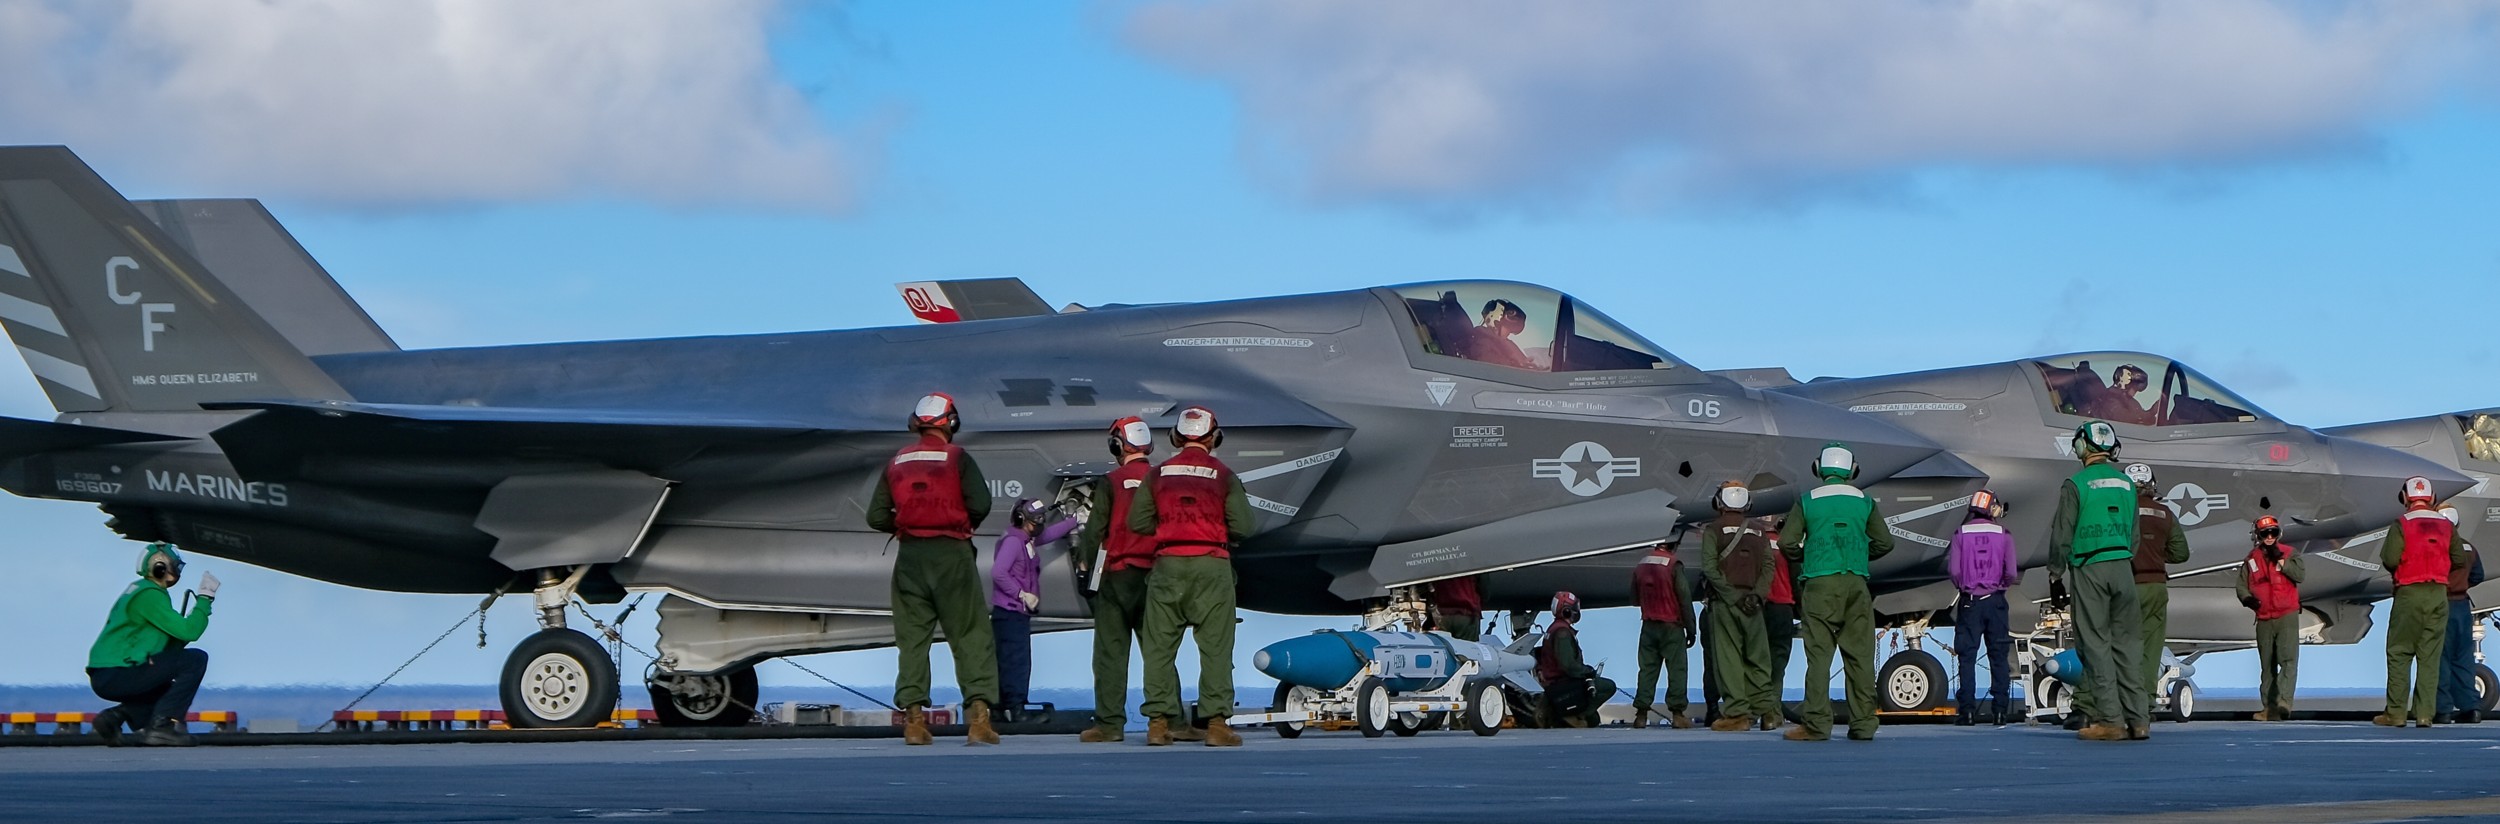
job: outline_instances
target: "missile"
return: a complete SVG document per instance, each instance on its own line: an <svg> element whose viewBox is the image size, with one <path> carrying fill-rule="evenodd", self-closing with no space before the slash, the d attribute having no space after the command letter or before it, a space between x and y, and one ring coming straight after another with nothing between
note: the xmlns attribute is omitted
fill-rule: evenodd
<svg viewBox="0 0 2500 824"><path fill-rule="evenodd" d="M1532 675L1534 636L1524 637L1507 648L1456 639L1442 632L1337 631L1323 630L1268 645L1254 654L1253 667L1285 684L1329 691L1345 688L1375 663L1383 686L1395 694L1437 691L1458 675L1464 662L1476 663L1476 677L1503 677L1532 692L1538 689Z"/></svg>

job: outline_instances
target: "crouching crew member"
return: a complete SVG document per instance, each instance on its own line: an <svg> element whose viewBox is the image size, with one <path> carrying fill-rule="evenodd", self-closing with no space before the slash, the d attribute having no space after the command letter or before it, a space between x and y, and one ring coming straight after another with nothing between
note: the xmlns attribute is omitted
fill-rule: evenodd
<svg viewBox="0 0 2500 824"><path fill-rule="evenodd" d="M990 709L999 699L997 655L985 594L989 589L979 574L971 534L993 505L986 482L973 458L952 442L961 422L952 397L941 393L925 396L915 406L909 424L921 438L890 459L874 492L867 519L871 528L899 536L891 587L892 614L898 660L895 703L906 711L905 740L908 745L928 745L933 740L926 724L931 682L929 655L935 629L943 628L952 653L966 707L967 744L997 744L999 739L991 724Z"/></svg>
<svg viewBox="0 0 2500 824"><path fill-rule="evenodd" d="M1253 515L1241 480L1211 453L1223 440L1213 412L1192 406L1182 411L1170 437L1179 452L1156 469L1132 497L1127 525L1135 532L1154 535L1157 557L1148 579L1143 641L1149 746L1168 746L1174 739L1173 723L1181 718L1181 703L1176 660L1183 630L1193 630L1201 662L1195 718L1204 720L1207 746L1239 746L1242 740L1228 725L1234 702L1232 671L1236 610L1236 581L1229 559L1230 546L1250 533Z"/></svg>
<svg viewBox="0 0 2500 824"><path fill-rule="evenodd" d="M2077 737L2097 741L2139 740L2150 737L2149 687L2141 683L2142 615L2133 581L2132 548L2137 529L2137 504L2134 483L2112 464L2120 442L2112 425L2094 420L2078 428L2071 443L2084 466L2060 486L2060 500L2051 524L2049 569L2053 603L2071 605L2085 681L2076 708L2090 720Z"/></svg>
<svg viewBox="0 0 2500 824"><path fill-rule="evenodd" d="M2190 558L2189 547L2172 511L2163 503L2151 466L2132 462L2123 472L2136 487L2136 532L2130 553L2139 607L2142 638L2141 682L2148 691L2148 701L2160 700L2162 663L2167 637L2168 587L2168 565L2184 563Z"/></svg>
<svg viewBox="0 0 2500 824"><path fill-rule="evenodd" d="M1802 495L1785 522L1780 549L1800 565L1801 608L1806 651L1805 694L1799 724L1784 735L1794 741L1828 741L1833 720L1829 690L1832 658L1836 648L1843 658L1852 740L1872 741L1879 727L1875 694L1873 611L1868 586L1870 562L1890 552L1894 545L1875 502L1848 482L1859 473L1853 454L1840 443L1823 448L1814 469L1823 483Z"/></svg>
<svg viewBox="0 0 2500 824"><path fill-rule="evenodd" d="M1581 616L1580 600L1572 592L1556 592L1550 606L1553 619L1535 657L1534 674L1544 689L1545 717L1553 726L1594 727L1600 723L1600 708L1617 690L1616 684L1585 662L1582 648L1576 637L1576 622Z"/></svg>
<svg viewBox="0 0 2500 824"><path fill-rule="evenodd" d="M2448 585L2449 611L2442 661L2444 674L2439 691L2440 716L2452 723L2479 723L2480 699L2476 685L2473 605L2468 590L2484 582L2484 571L2477 549L2460 537L2458 541L2468 559L2466 566L2453 571ZM2460 521L2458 510L2444 507L2441 512L2453 525Z"/></svg>
<svg viewBox="0 0 2500 824"><path fill-rule="evenodd" d="M2237 594L2241 602L2255 613L2255 641L2260 663L2260 708L2253 720L2287 721L2292 710L2297 682L2300 601L2297 585L2305 578L2301 559L2281 543L2279 519L2269 515L2258 518L2253 530L2255 546L2238 570Z"/></svg>
<svg viewBox="0 0 2500 824"><path fill-rule="evenodd" d="M1687 656L1697 637L1691 606L1691 587L1684 575L1685 567L1675 555L1684 531L1679 527L1634 566L1633 597L1641 611L1642 619L1638 651L1639 669L1634 698L1634 728L1645 728L1652 711L1662 663L1667 675L1666 707L1669 726L1679 729L1692 727L1687 694Z"/></svg>
<svg viewBox="0 0 2500 824"><path fill-rule="evenodd" d="M1154 468L1149 459L1154 447L1150 427L1139 417L1127 417L1113 423L1109 432L1110 451L1121 463L1096 486L1088 518L1081 534L1082 553L1093 553L1092 571L1098 576L1092 601L1094 625L1093 675L1096 704L1095 725L1079 735L1084 743L1122 742L1126 721L1127 676L1132 642L1144 646L1143 624L1148 580L1155 558L1154 538L1127 528L1132 499Z"/></svg>
<svg viewBox="0 0 2500 824"><path fill-rule="evenodd" d="M2436 495L2426 477L2407 478L2400 493L2407 509L2383 544L2380 561L2391 573L2396 586L2390 612L2390 627L2386 642L2388 674L2385 712L2373 720L2381 726L2402 726L2410 719L2423 728L2433 725L2448 616L2447 591L2455 572L2470 561L2455 535L2455 525L2433 508Z"/></svg>
<svg viewBox="0 0 2500 824"><path fill-rule="evenodd" d="M1956 605L1954 643L1959 671L1956 724L1964 727L1981 723L2005 724L2010 715L2011 660L2010 611L2006 591L2019 582L2020 572L2011 535L1998 522L2007 506L1991 492L1983 489L1973 495L1966 520L1948 545L1949 574L1960 595ZM1985 711L1977 699L1976 664L1983 650L1988 658L1991 680Z"/></svg>
<svg viewBox="0 0 2500 824"><path fill-rule="evenodd" d="M1720 600L1712 609L1716 669L1725 703L1720 716L1710 727L1714 732L1742 731L1759 725L1764 730L1775 729L1782 721L1764 618L1765 594L1776 574L1774 549L1760 532L1747 523L1750 491L1739 482L1730 481L1722 485L1712 500L1717 515L1703 533L1703 572Z"/></svg>
<svg viewBox="0 0 2500 824"><path fill-rule="evenodd" d="M128 585L112 607L102 631L92 646L86 670L95 695L118 704L95 715L95 730L109 745L122 746L124 725L139 733L137 743L146 746L192 746L195 742L187 730L187 715L205 674L209 657L204 651L186 646L204 635L220 584L213 574L204 573L188 611L175 611L168 590L180 580L185 562L171 544L151 543L144 549L135 572L142 577Z"/></svg>
<svg viewBox="0 0 2500 824"><path fill-rule="evenodd" d="M991 599L991 625L998 649L1001 711L1018 713L1028 704L1031 667L1031 617L1040 607L1038 547L1060 540L1076 529L1077 521L1064 517L1050 524L1051 510L1042 500L1021 499L1012 510L1012 527L999 538L994 554Z"/></svg>

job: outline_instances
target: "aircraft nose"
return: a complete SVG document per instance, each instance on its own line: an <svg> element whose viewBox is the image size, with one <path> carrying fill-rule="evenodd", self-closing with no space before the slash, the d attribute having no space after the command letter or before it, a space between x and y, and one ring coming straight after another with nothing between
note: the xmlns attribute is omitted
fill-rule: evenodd
<svg viewBox="0 0 2500 824"><path fill-rule="evenodd" d="M2436 495L2443 501L2474 486L2474 479L2444 465L2398 450L2357 440L2330 436L2329 441L2345 500L2361 522L2381 524L2394 521L2402 514L2401 487L2406 479L2417 476L2429 479Z"/></svg>
<svg viewBox="0 0 2500 824"><path fill-rule="evenodd" d="M1778 439L1777 475L1804 480L1825 445L1836 442L1850 447L1860 465L1860 484L1884 479L1944 451L1939 443L1886 420L1803 398L1765 392L1773 433Z"/></svg>

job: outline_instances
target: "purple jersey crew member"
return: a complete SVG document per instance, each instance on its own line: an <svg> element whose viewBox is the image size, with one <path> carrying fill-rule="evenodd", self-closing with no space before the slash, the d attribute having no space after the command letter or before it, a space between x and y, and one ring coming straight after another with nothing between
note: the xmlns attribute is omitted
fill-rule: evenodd
<svg viewBox="0 0 2500 824"><path fill-rule="evenodd" d="M992 568L991 623L997 644L1001 710L1018 714L1028 702L1031 666L1031 615L1039 606L1037 546L1064 539L1082 524L1074 519L1063 519L1041 528L1037 534L1029 534L1025 525L1010 526L997 542Z"/></svg>
<svg viewBox="0 0 2500 824"><path fill-rule="evenodd" d="M1074 519L1065 519L1042 528L1040 534L1029 541L1024 530L1011 528L999 539L994 557L991 603L993 607L1029 615L1034 611L1022 601L1022 593L1034 593L1038 599L1038 561L1033 548L1064 539L1082 525Z"/></svg>
<svg viewBox="0 0 2500 824"><path fill-rule="evenodd" d="M1956 725L2005 724L2010 720L2011 648L2009 605L2004 592L2021 580L2011 536L1991 516L2000 512L1992 494L1975 502L1971 516L1953 537L1947 554L1950 577L1961 595L1956 605L1954 646L1959 670ZM1984 650L1991 672L1989 701L1984 710L1977 696L1976 665Z"/></svg>

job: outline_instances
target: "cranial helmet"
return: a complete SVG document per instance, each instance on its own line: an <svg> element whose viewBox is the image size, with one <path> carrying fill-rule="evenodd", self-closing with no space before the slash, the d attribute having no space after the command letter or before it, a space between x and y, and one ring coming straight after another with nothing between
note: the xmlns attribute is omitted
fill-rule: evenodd
<svg viewBox="0 0 2500 824"><path fill-rule="evenodd" d="M1723 511L1743 514L1750 505L1750 490L1739 481L1727 481L1722 484L1714 497L1713 503L1715 507Z"/></svg>
<svg viewBox="0 0 2500 824"><path fill-rule="evenodd" d="M1576 620L1581 612L1580 600L1574 593L1567 591L1558 591L1554 596L1550 605L1550 611L1563 620Z"/></svg>
<svg viewBox="0 0 2500 824"><path fill-rule="evenodd" d="M1214 413L1202 407L1192 406L1182 410L1178 421L1171 432L1171 440L1176 448L1193 443L1201 444L1210 451L1220 446L1223 436Z"/></svg>
<svg viewBox="0 0 2500 824"><path fill-rule="evenodd" d="M2253 528L2253 534L2262 537L2268 534L2279 536L2281 531L2279 521L2275 516L2266 515L2258 518Z"/></svg>
<svg viewBox="0 0 2500 824"><path fill-rule="evenodd" d="M1826 445L1821 451L1814 468L1817 476L1822 479L1842 481L1854 479L1858 475L1859 468L1852 452L1843 444L1835 442Z"/></svg>
<svg viewBox="0 0 2500 824"><path fill-rule="evenodd" d="M1973 494L1969 506L1970 511L1974 516L1993 519L2002 516L2005 505L1992 491L1983 489Z"/></svg>
<svg viewBox="0 0 2500 824"><path fill-rule="evenodd" d="M2076 431L2073 437L2076 454L2080 457L2096 454L2113 454L2119 449L2120 440L2113 426L2104 421L2094 420L2081 425Z"/></svg>
<svg viewBox="0 0 2500 824"><path fill-rule="evenodd" d="M1049 506L1042 499L1020 499L1012 510L1012 517L1017 523L1041 525Z"/></svg>
<svg viewBox="0 0 2500 824"><path fill-rule="evenodd" d="M155 578L167 572L179 577L186 563L173 546L167 543L158 542L147 544L137 564L136 574L146 577Z"/></svg>
<svg viewBox="0 0 2500 824"><path fill-rule="evenodd" d="M1138 416L1123 417L1112 424L1109 431L1109 447L1113 457L1122 457L1133 452L1139 454L1151 454L1154 446L1149 425Z"/></svg>
<svg viewBox="0 0 2500 824"><path fill-rule="evenodd" d="M2155 482L2154 470L2147 464L2141 463L2131 463L2124 468L2123 472L2140 490L2153 486Z"/></svg>
<svg viewBox="0 0 2500 824"><path fill-rule="evenodd" d="M2440 514L2450 522L2454 526L2461 526L2461 516L2458 509L2452 507L2444 507L2439 510Z"/></svg>
<svg viewBox="0 0 2500 824"><path fill-rule="evenodd" d="M2402 484L2401 501L2409 506L2417 502L2427 505L2435 501L2435 493L2427 477L2415 476L2406 479Z"/></svg>
<svg viewBox="0 0 2500 824"><path fill-rule="evenodd" d="M942 392L925 395L915 404L909 423L911 429L944 428L950 436L959 431L960 421L955 402L951 395Z"/></svg>

